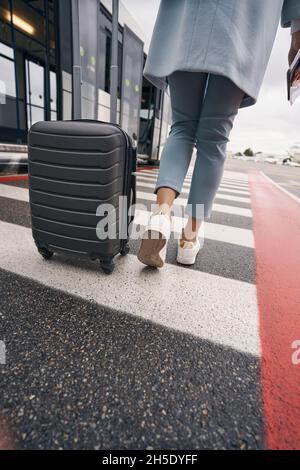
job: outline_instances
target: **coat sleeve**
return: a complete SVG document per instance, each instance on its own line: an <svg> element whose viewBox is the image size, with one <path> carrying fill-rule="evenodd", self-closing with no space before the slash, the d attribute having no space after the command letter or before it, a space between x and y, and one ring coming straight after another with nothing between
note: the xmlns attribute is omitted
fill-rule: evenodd
<svg viewBox="0 0 300 470"><path fill-rule="evenodd" d="M281 18L281 26L285 28L291 26L291 21L294 19L300 18L300 0L284 0L284 1Z"/></svg>

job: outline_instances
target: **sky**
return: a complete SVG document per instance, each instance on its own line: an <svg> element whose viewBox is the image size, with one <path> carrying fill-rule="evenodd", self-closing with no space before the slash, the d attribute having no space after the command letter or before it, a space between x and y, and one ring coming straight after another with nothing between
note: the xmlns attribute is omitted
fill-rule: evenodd
<svg viewBox="0 0 300 470"><path fill-rule="evenodd" d="M262 88L256 105L240 110L234 124L234 128L231 134L228 149L235 152L243 151L250 146L256 152L260 151L272 154L284 154L294 145L300 146L300 98L292 108L287 100L286 81L286 73L288 65L287 59L291 38L289 29L283 29L279 26L278 32ZM159 6L160 0L123 0L123 3L137 21L147 37L151 38L153 29Z"/></svg>

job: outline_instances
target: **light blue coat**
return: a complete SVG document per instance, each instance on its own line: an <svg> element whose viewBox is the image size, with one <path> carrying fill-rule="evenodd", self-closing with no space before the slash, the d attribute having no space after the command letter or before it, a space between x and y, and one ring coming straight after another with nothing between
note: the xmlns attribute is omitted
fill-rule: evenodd
<svg viewBox="0 0 300 470"><path fill-rule="evenodd" d="M289 27L293 19L300 18L300 0L161 0L159 11L156 22L144 71L145 77L161 89L167 88L167 77L176 70L197 71L203 71L227 76L240 88L246 93L241 107L250 106L256 102L265 73L274 42L280 19L282 27ZM281 59L287 62L287 56Z"/></svg>

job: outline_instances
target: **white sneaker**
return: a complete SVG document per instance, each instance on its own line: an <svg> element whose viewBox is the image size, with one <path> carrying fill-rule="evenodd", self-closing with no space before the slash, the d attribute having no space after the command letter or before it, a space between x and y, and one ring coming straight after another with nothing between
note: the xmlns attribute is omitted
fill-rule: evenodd
<svg viewBox="0 0 300 470"><path fill-rule="evenodd" d="M186 265L193 265L195 262L198 254L201 248L200 242L198 238L196 242L195 242L179 240L178 244L178 248L177 261L179 264Z"/></svg>
<svg viewBox="0 0 300 470"><path fill-rule="evenodd" d="M158 207L151 215L147 226L143 236L138 256L139 261L145 265L158 268L162 268L166 260L167 246L171 231L171 219L169 211L167 211Z"/></svg>

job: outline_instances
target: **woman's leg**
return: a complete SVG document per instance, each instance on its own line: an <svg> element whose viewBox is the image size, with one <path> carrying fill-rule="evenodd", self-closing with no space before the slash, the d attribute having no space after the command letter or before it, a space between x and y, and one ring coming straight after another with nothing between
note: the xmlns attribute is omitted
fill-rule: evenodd
<svg viewBox="0 0 300 470"><path fill-rule="evenodd" d="M180 194L191 160L196 141L196 133L202 106L208 74L204 73L178 71L169 76L170 94L172 110L172 124L170 133L162 153L160 168L158 179L155 189L157 196L157 206L171 207L176 197Z"/></svg>
<svg viewBox="0 0 300 470"><path fill-rule="evenodd" d="M169 78L173 122L169 136L162 155L159 175L155 190L157 194L157 206L151 215L144 233L138 254L138 258L143 264L159 268L163 266L166 258L167 244L171 232L170 211L174 201L181 191L191 159L196 142L196 133L202 106L208 75L203 73L187 72L180 71L172 74Z"/></svg>
<svg viewBox="0 0 300 470"><path fill-rule="evenodd" d="M210 75L199 121L196 133L197 137L197 155L186 212L190 217L188 227L193 226L199 228L199 219L209 219L211 215L214 200L222 178L224 169L224 164L226 157L226 148L233 125L234 119L238 112L241 103L245 93L237 87L231 80L226 77L218 75ZM203 208L203 218L201 215L201 208Z"/></svg>

